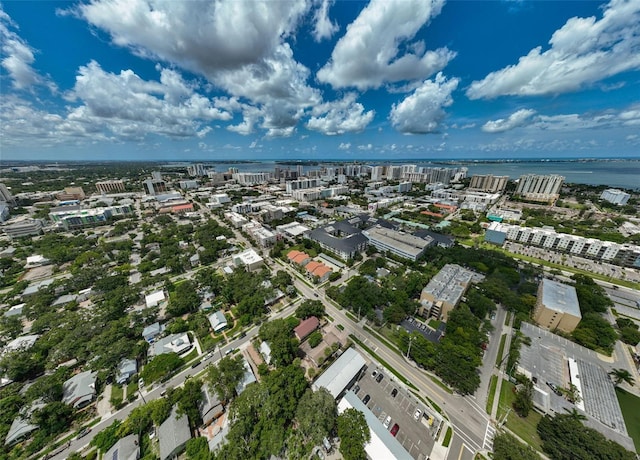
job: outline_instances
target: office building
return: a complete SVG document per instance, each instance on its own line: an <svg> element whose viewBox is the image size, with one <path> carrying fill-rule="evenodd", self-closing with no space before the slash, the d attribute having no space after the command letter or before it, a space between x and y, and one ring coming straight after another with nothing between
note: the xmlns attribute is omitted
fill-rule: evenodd
<svg viewBox="0 0 640 460"><path fill-rule="evenodd" d="M103 194L107 194L115 192L125 192L125 186L123 180L109 180L107 181L102 181L96 182L95 186L98 192Z"/></svg>
<svg viewBox="0 0 640 460"><path fill-rule="evenodd" d="M82 188L80 187L66 187L63 192L56 194L56 198L61 201L80 200L84 200L86 196Z"/></svg>
<svg viewBox="0 0 640 460"><path fill-rule="evenodd" d="M243 266L248 272L252 272L258 270L263 266L264 262L263 258L258 255L254 249L248 249L244 251L233 256L233 261L236 267Z"/></svg>
<svg viewBox="0 0 640 460"><path fill-rule="evenodd" d="M581 313L575 287L544 278L541 282L538 289L537 301L533 313L533 319L542 327L549 330L559 330L566 333L571 333L577 326L581 319Z"/></svg>
<svg viewBox="0 0 640 460"><path fill-rule="evenodd" d="M9 190L4 183L0 183L0 202L5 202L11 205L15 206L16 203L14 198Z"/></svg>
<svg viewBox="0 0 640 460"><path fill-rule="evenodd" d="M201 164L195 164L188 166L187 171L188 175L192 177L206 177L208 173L208 169L205 165Z"/></svg>
<svg viewBox="0 0 640 460"><path fill-rule="evenodd" d="M168 191L167 187L159 172L153 172L151 178L146 179L143 183L145 194L155 196Z"/></svg>
<svg viewBox="0 0 640 460"><path fill-rule="evenodd" d="M547 203L552 204L558 199L563 182L565 178L559 175L542 175L528 174L520 177L516 190L517 195L527 200Z"/></svg>
<svg viewBox="0 0 640 460"><path fill-rule="evenodd" d="M5 234L6 234L11 238L19 238L27 236L40 235L43 231L43 227L41 219L32 219L24 215L22 215L8 221L2 228Z"/></svg>
<svg viewBox="0 0 640 460"><path fill-rule="evenodd" d="M477 282L483 279L483 277L456 264L446 264L430 281L422 291L420 299L422 304L420 311L421 315L427 313L426 308L428 308L428 316L447 321L449 312L455 308L466 291L472 282Z"/></svg>
<svg viewBox="0 0 640 460"><path fill-rule="evenodd" d="M507 176L495 176L490 174L488 175L476 175L472 176L470 181L469 190L492 193L500 193L505 190L509 177Z"/></svg>
<svg viewBox="0 0 640 460"><path fill-rule="evenodd" d="M428 247L433 243L433 239L429 237L421 238L402 232L389 229L377 225L365 231L362 232L368 240L368 244L373 246L383 253L390 252L400 257L415 261L422 256Z"/></svg>
<svg viewBox="0 0 640 460"><path fill-rule="evenodd" d="M608 189L603 191L600 197L601 199L617 205L625 205L628 201L631 195L621 190L613 189Z"/></svg>

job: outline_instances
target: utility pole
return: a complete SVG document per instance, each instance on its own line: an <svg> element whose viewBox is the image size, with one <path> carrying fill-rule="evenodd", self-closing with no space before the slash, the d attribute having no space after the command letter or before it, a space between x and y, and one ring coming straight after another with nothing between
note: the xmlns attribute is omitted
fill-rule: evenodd
<svg viewBox="0 0 640 460"><path fill-rule="evenodd" d="M409 343L407 352L406 357L408 359L409 359L410 351L413 338L413 336L409 336Z"/></svg>

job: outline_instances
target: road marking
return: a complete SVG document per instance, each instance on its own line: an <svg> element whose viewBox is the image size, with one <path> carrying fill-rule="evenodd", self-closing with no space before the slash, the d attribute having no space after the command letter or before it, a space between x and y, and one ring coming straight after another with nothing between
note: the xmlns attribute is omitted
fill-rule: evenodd
<svg viewBox="0 0 640 460"><path fill-rule="evenodd" d="M493 439L495 435L496 431L496 429L491 425L493 424L487 424L487 427L485 433L483 444L483 449L487 448L485 449L492 451L493 449Z"/></svg>
<svg viewBox="0 0 640 460"><path fill-rule="evenodd" d="M463 452L464 451L466 447L464 443L462 443L461 447L459 452L458 459L459 460L462 458Z"/></svg>

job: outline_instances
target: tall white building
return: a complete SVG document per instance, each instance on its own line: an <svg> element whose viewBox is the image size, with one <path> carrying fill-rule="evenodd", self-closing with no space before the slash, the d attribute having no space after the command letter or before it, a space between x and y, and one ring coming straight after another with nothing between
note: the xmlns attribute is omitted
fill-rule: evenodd
<svg viewBox="0 0 640 460"><path fill-rule="evenodd" d="M243 185L256 185L268 182L271 176L271 173L265 172L243 172L241 173L237 172L232 174L233 179L237 181L238 184Z"/></svg>
<svg viewBox="0 0 640 460"><path fill-rule="evenodd" d="M4 183L0 183L0 201L2 201L10 204L15 205L15 201L14 198L9 190Z"/></svg>
<svg viewBox="0 0 640 460"><path fill-rule="evenodd" d="M528 174L520 177L516 191L516 194L528 200L552 203L558 199L561 187L565 178L559 175L542 175Z"/></svg>
<svg viewBox="0 0 640 460"><path fill-rule="evenodd" d="M377 181L382 180L383 175L384 171L384 167L382 166L375 166L371 168L371 180Z"/></svg>
<svg viewBox="0 0 640 460"><path fill-rule="evenodd" d="M470 181L469 190L473 190L477 191L494 193L498 192L502 192L505 190L509 177L507 176L495 176L491 174L486 175L476 175L472 176Z"/></svg>
<svg viewBox="0 0 640 460"><path fill-rule="evenodd" d="M628 201L631 195L621 190L615 189L608 189L603 191L600 198L609 202L613 204L621 205L625 205Z"/></svg>

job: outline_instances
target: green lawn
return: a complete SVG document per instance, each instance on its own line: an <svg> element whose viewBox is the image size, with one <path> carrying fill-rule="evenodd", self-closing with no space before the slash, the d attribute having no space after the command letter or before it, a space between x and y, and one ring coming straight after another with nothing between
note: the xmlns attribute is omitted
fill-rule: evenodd
<svg viewBox="0 0 640 460"><path fill-rule="evenodd" d="M131 397L129 396L131 395L138 391L138 384L139 383L131 381L127 386L127 398Z"/></svg>
<svg viewBox="0 0 640 460"><path fill-rule="evenodd" d="M502 334L499 346L498 354L496 360L496 367L498 367L499 368L503 358L504 348L505 343L507 334Z"/></svg>
<svg viewBox="0 0 640 460"><path fill-rule="evenodd" d="M497 377L496 375L492 375L490 380L489 387L489 391L486 406L486 410L487 414L491 415L497 383Z"/></svg>
<svg viewBox="0 0 640 460"><path fill-rule="evenodd" d="M536 450L541 451L541 440L536 432L537 425L543 416L537 412L532 410L526 418L519 417L512 409L507 418L506 427L519 436ZM512 407L512 404L515 399L515 395L513 391L516 386L504 379L501 389L499 405L497 415L498 421L501 421L508 409Z"/></svg>
<svg viewBox="0 0 640 460"><path fill-rule="evenodd" d="M119 385L112 385L111 396L110 400L111 404L115 407L117 407L122 403L123 399L123 388Z"/></svg>
<svg viewBox="0 0 640 460"><path fill-rule="evenodd" d="M633 440L637 451L640 451L640 398L620 388L616 388L616 394L621 407L628 433Z"/></svg>
<svg viewBox="0 0 640 460"><path fill-rule="evenodd" d="M441 323L441 321L435 319L431 319L430 321L429 319L428 325L434 329L435 330L437 330Z"/></svg>
<svg viewBox="0 0 640 460"><path fill-rule="evenodd" d="M450 427L448 427L442 444L444 447L448 447L450 443L452 436L452 428Z"/></svg>

